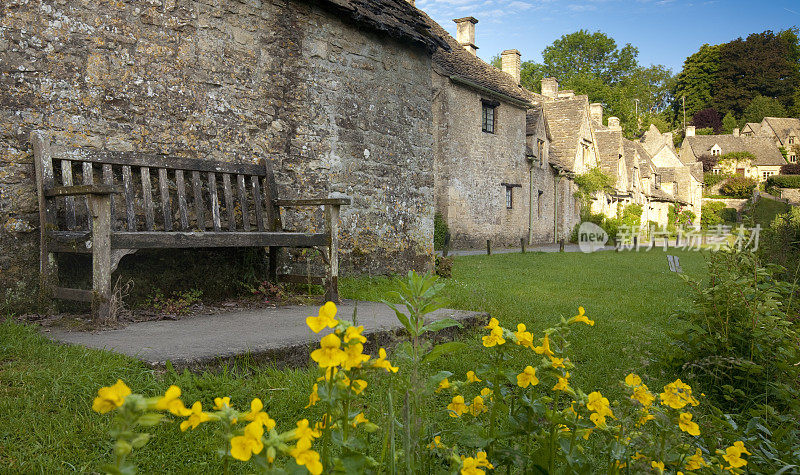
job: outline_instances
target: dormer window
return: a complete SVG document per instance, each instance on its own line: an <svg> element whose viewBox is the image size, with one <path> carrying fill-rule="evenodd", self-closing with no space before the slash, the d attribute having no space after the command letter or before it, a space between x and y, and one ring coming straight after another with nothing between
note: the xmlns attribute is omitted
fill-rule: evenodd
<svg viewBox="0 0 800 475"><path fill-rule="evenodd" d="M790 136L789 138L788 136L788 144L791 145L795 143L795 138L794 136Z"/></svg>
<svg viewBox="0 0 800 475"><path fill-rule="evenodd" d="M718 144L717 146L716 143L711 149L711 155L716 157L721 155L721 149Z"/></svg>
<svg viewBox="0 0 800 475"><path fill-rule="evenodd" d="M499 102L495 101L482 100L482 131L488 133L494 134L496 129L496 110L499 105Z"/></svg>

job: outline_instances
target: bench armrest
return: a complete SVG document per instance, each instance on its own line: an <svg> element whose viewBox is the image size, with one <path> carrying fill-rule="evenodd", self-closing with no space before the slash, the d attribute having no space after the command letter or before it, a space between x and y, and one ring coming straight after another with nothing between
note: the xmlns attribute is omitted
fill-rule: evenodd
<svg viewBox="0 0 800 475"><path fill-rule="evenodd" d="M49 197L62 196L93 195L108 195L122 192L122 187L118 185L96 184L92 185L59 186L50 188L44 190L44 194Z"/></svg>
<svg viewBox="0 0 800 475"><path fill-rule="evenodd" d="M302 207L309 206L332 205L351 205L352 199L348 197L342 197L340 198L329 198L307 199L279 199L275 200L275 205L283 207Z"/></svg>

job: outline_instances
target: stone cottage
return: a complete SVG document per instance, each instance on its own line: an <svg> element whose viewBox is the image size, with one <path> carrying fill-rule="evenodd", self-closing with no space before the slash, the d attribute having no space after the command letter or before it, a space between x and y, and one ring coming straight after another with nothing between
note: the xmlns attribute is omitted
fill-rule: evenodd
<svg viewBox="0 0 800 475"><path fill-rule="evenodd" d="M667 192L676 198L677 202L691 210L699 220L702 210L703 173L702 164L692 157L678 152L675 148L672 133L661 133L655 125L651 125L644 135L641 141L642 146L649 155L651 160L657 169L660 189Z"/></svg>
<svg viewBox="0 0 800 475"><path fill-rule="evenodd" d="M782 148L786 151L786 159L788 163L797 163L800 156L800 118L785 118L765 117L760 124L752 124L748 123L743 130L742 135L754 137L766 137L772 139L777 147Z"/></svg>
<svg viewBox="0 0 800 475"><path fill-rule="evenodd" d="M5 289L33 279L37 272L38 224L31 146L27 140L32 129L47 129L59 145L252 163L264 158L273 161L281 197L320 197L336 191L353 196L353 205L342 210L342 270L384 273L426 268L431 264L434 205L431 60L434 50L449 48L415 7L401 0L354 0L241 2L233 0L215 2L160 0L141 2L28 1L6 0L0 6L0 222L0 283ZM515 110L521 126L518 142L524 143L525 109ZM502 180L521 184L521 177L508 176ZM520 160L524 165L524 149L520 146Z"/></svg>
<svg viewBox="0 0 800 475"><path fill-rule="evenodd" d="M454 20L457 25L457 38L453 37L430 18L429 24L434 32L446 40L450 50L440 49L433 55L433 114L436 210L448 225L451 237L450 246L454 248L483 247L488 239L497 247L518 246L521 239L534 243L553 241L555 221L553 204L554 176L548 156L549 132L541 107L533 105L538 96L520 86L520 54L516 49L502 52L502 71L486 63L476 56L475 30L478 19L467 17Z"/></svg>
<svg viewBox="0 0 800 475"><path fill-rule="evenodd" d="M760 137L725 135L693 135L690 128L681 148L681 160L687 163L697 162L702 156L720 157L730 153L745 152L751 153L754 159L731 160L722 160L712 169L712 173L736 174L763 182L770 176L779 174L781 166L787 163L771 137Z"/></svg>

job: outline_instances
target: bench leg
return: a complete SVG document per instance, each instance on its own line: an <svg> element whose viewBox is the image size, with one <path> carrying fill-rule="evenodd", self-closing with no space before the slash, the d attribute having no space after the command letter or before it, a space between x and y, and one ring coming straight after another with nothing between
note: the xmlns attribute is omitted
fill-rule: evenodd
<svg viewBox="0 0 800 475"><path fill-rule="evenodd" d="M338 285L338 245L339 217L340 209L340 205L327 205L325 208L327 231L330 237L330 244L328 248L328 274L326 278L326 287L325 300L337 303L339 302Z"/></svg>
<svg viewBox="0 0 800 475"><path fill-rule="evenodd" d="M110 207L110 197L106 195L91 195L89 199L93 219L92 223L93 285L92 311L95 321L105 321L111 319L111 245L110 236L111 232Z"/></svg>

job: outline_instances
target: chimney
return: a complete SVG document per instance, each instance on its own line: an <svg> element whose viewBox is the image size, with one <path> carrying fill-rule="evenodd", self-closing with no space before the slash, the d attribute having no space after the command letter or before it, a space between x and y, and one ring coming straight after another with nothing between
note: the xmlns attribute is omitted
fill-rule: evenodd
<svg viewBox="0 0 800 475"><path fill-rule="evenodd" d="M739 137L740 135L740 129L738 128L734 128L733 131L733 136L735 137Z"/></svg>
<svg viewBox="0 0 800 475"><path fill-rule="evenodd" d="M541 92L544 96L555 100L558 96L558 82L556 78L552 77L546 77L541 80Z"/></svg>
<svg viewBox="0 0 800 475"><path fill-rule="evenodd" d="M502 71L510 75L514 80L517 85L519 85L521 81L521 53L515 49L502 51L501 55Z"/></svg>
<svg viewBox="0 0 800 475"><path fill-rule="evenodd" d="M415 0L406 0L407 2L413 6L415 6Z"/></svg>
<svg viewBox="0 0 800 475"><path fill-rule="evenodd" d="M466 17L464 18L456 19L452 20L457 24L457 42L473 55L477 55L477 50L478 48L475 43L475 25L479 21L473 17Z"/></svg>
<svg viewBox="0 0 800 475"><path fill-rule="evenodd" d="M623 129L622 128L620 124L620 119L617 117L613 116L608 118L608 128L613 131L620 131Z"/></svg>
<svg viewBox="0 0 800 475"><path fill-rule="evenodd" d="M571 99L575 97L575 94L573 90L562 90L557 92L557 97L560 99Z"/></svg>
<svg viewBox="0 0 800 475"><path fill-rule="evenodd" d="M690 137L695 136L695 126L687 126L685 132L685 137Z"/></svg>
<svg viewBox="0 0 800 475"><path fill-rule="evenodd" d="M600 103L591 103L590 106L590 114L591 120L595 122L600 125L603 125L603 105Z"/></svg>

